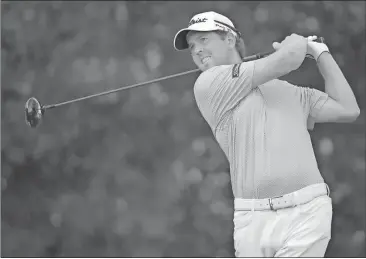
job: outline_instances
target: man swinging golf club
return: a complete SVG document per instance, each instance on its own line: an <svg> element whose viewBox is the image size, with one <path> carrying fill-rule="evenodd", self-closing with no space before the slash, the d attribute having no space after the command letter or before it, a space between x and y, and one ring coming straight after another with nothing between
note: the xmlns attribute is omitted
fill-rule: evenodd
<svg viewBox="0 0 366 259"><path fill-rule="evenodd" d="M273 43L274 53L264 58L242 63L243 46L240 34L228 18L215 12L205 12L193 16L188 27L179 31L174 38L174 47L178 50L188 49L196 66L202 71L194 86L194 94L199 110L211 129L213 134L229 161L232 187L234 198L234 233L235 255L239 257L323 257L331 237L332 205L328 187L324 181L318 168L308 131L313 128L315 123L334 122L352 123L359 115L360 111L350 86L324 43L315 42L317 36L305 37L293 33L280 43ZM303 86L293 85L278 78L298 69L307 55L314 59L325 82L325 92Z"/></svg>

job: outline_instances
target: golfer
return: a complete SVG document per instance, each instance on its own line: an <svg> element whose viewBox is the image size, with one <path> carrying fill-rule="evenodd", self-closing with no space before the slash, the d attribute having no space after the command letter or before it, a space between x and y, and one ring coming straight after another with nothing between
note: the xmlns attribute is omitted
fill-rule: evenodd
<svg viewBox="0 0 366 259"><path fill-rule="evenodd" d="M194 63L202 71L194 86L194 94L199 110L210 127L215 138L229 161L232 187L234 198L234 240L236 257L323 257L331 237L332 205L328 187L319 171L308 130L313 129L315 123L334 122L352 123L359 115L360 111L350 86L324 43L315 43L316 36L306 37L294 34L287 37L280 43L272 43L276 53L254 61L242 62L245 52L242 38L232 22L226 17L215 12L206 12L195 15L190 21L188 27L179 31L174 38L174 47L178 50L189 50ZM299 68L307 55L314 58L325 83L325 92L303 86L294 85L278 78Z"/></svg>

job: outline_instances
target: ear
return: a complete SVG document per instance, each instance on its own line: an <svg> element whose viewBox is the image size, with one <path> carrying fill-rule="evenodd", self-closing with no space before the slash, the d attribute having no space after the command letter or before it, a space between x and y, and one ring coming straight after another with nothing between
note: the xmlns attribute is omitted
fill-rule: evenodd
<svg viewBox="0 0 366 259"><path fill-rule="evenodd" d="M242 37L241 36L238 40L237 38L238 41L236 45L236 47L241 57L244 58L246 55L246 47L244 41Z"/></svg>
<svg viewBox="0 0 366 259"><path fill-rule="evenodd" d="M227 33L226 38L226 40L231 48L235 48L236 43L236 39L234 35L231 33Z"/></svg>

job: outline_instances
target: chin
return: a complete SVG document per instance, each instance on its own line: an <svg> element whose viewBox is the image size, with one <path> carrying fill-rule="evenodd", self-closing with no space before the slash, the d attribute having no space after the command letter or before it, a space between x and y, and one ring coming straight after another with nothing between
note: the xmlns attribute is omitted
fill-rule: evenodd
<svg viewBox="0 0 366 259"><path fill-rule="evenodd" d="M205 64L201 64L199 68L203 71L205 71L215 66L213 63L209 62Z"/></svg>

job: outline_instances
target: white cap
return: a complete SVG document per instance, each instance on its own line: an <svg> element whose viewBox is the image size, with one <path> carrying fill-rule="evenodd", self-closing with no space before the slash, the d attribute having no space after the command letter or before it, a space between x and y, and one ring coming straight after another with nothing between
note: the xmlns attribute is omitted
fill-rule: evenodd
<svg viewBox="0 0 366 259"><path fill-rule="evenodd" d="M188 48L188 44L186 38L189 31L214 31L218 30L225 31L230 31L236 36L240 37L240 34L235 27L231 20L224 16L215 12L211 11L197 14L193 16L189 23L187 28L182 29L175 35L174 40L174 46L176 50L183 50Z"/></svg>

